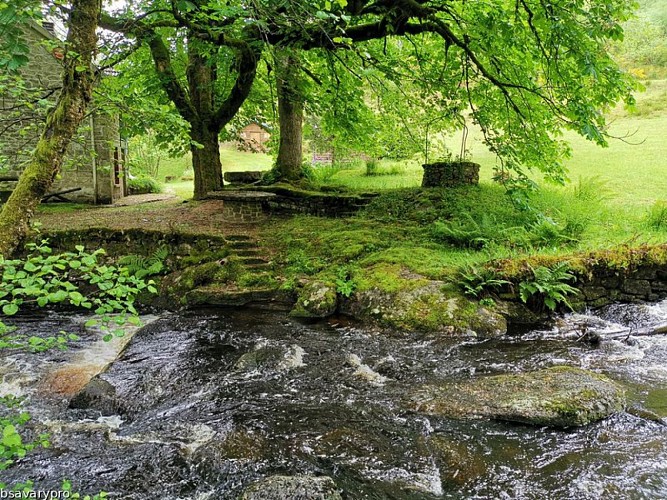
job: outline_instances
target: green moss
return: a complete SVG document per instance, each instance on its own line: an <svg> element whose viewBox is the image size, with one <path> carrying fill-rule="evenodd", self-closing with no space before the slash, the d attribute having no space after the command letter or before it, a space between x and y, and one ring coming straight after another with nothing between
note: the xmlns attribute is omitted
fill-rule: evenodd
<svg viewBox="0 0 667 500"><path fill-rule="evenodd" d="M460 332L468 330L474 330L473 326L477 319L477 308L476 304L462 297L448 297L438 293L423 294L416 300L412 302L400 322L404 328L426 331L437 331L444 327L456 332Z"/></svg>
<svg viewBox="0 0 667 500"><path fill-rule="evenodd" d="M359 269L355 272L353 277L357 285L357 292L361 292L373 289L377 289L383 292L394 293L414 290L428 283L427 279L413 276L407 277L406 272L402 265L394 263L388 263L382 262L366 268Z"/></svg>
<svg viewBox="0 0 667 500"><path fill-rule="evenodd" d="M336 286L333 282L319 281L314 281L305 285L300 291L297 302L295 306L290 313L291 316L305 318L321 318L329 316L337 311L338 297L336 291Z"/></svg>
<svg viewBox="0 0 667 500"><path fill-rule="evenodd" d="M214 261L218 261L228 257L230 253L229 248L223 248L216 250L211 250L206 248L202 250L196 249L192 254L181 258L178 262L179 267L183 268L199 264L203 262Z"/></svg>
<svg viewBox="0 0 667 500"><path fill-rule="evenodd" d="M222 272L220 262L209 262L204 264L189 267L184 270L178 280L178 285L179 289L188 291L194 288L212 283L215 279L218 273Z"/></svg>

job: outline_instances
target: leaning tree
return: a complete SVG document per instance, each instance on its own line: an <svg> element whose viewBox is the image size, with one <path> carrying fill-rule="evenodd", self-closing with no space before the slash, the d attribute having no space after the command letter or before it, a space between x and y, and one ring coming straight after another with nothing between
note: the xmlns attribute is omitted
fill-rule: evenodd
<svg viewBox="0 0 667 500"><path fill-rule="evenodd" d="M72 0L66 9L68 33L64 46L62 85L55 106L47 114L45 126L29 161L12 193L0 211L0 255L7 255L17 248L29 229L29 224L36 207L47 192L61 169L67 148L84 117L92 96L93 87L98 78L98 72L93 63L97 48L97 24L101 9L101 0ZM16 9L17 20L26 19L39 10L39 2L24 0L7 7ZM17 25L7 27L15 40L4 38L0 46L11 55L21 43ZM14 70L20 68L21 58L8 57L16 62Z"/></svg>

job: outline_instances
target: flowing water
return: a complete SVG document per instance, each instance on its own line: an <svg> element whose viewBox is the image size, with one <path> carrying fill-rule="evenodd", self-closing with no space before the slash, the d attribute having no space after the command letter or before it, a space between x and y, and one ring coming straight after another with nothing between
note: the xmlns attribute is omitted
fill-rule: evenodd
<svg viewBox="0 0 667 500"><path fill-rule="evenodd" d="M534 499L667 498L667 427L655 417L667 417L667 335L636 336L667 322L667 302L648 306L614 306L594 315L572 315L551 328L491 341L460 341L429 335L394 335L361 330L341 322L306 325L274 312L214 310L159 317L136 333L116 362L94 380L101 397L88 404L69 404L70 398L122 348L122 344L103 345L96 335L86 333L65 352L7 355L0 370L0 393L21 394L33 416L32 431L51 433L52 447L35 451L1 474L10 483L32 478L39 490L58 489L63 478L71 479L75 489L89 493L105 490L115 499L233 499L255 480L272 475L329 475L346 498L393 499ZM467 379L488 374L528 371L556 365L578 366L603 373L628 387L631 402L655 414L652 420L624 413L579 429L559 430L480 420L459 421L425 416L408 410L401 402L422 384ZM84 319L47 316L23 321L21 328L46 333L62 329L77 330ZM601 343L584 342L580 337L583 330L603 336Z"/></svg>

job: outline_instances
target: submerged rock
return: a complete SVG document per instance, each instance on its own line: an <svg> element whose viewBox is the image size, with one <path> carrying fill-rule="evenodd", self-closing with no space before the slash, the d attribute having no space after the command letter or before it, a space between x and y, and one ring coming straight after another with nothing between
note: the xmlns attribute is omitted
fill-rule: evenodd
<svg viewBox="0 0 667 500"><path fill-rule="evenodd" d="M298 476L271 476L255 483L246 489L238 500L341 500L342 498L336 487L334 481L328 476L317 477L304 475Z"/></svg>
<svg viewBox="0 0 667 500"><path fill-rule="evenodd" d="M483 455L472 452L465 442L457 441L443 434L434 434L428 438L428 446L432 453L439 467L443 484L448 482L459 485L463 485L476 479L487 473L487 467Z"/></svg>
<svg viewBox="0 0 667 500"><path fill-rule="evenodd" d="M314 281L306 284L299 294L298 300L295 306L290 313L290 316L304 318L324 318L330 316L336 312L337 306L337 294L335 285L321 281Z"/></svg>
<svg viewBox="0 0 667 500"><path fill-rule="evenodd" d="M604 376L582 369L560 366L529 373L502 375L478 378L467 382L437 386L426 386L417 391L409 400L408 406L419 412L453 418L488 418L544 426L565 427L580 426L603 419L624 409L626 402L624 391L619 385Z"/></svg>
<svg viewBox="0 0 667 500"><path fill-rule="evenodd" d="M70 401L69 407L75 409L91 409L99 411L102 415L107 416L116 414L122 411L122 406L117 397L115 387L105 380L94 376L82 390L73 397Z"/></svg>
<svg viewBox="0 0 667 500"><path fill-rule="evenodd" d="M243 354L236 362L233 367L233 371L239 371L248 372L256 370L264 372L265 371L285 372L305 365L303 358L306 353L303 348L295 344L289 346L277 345L262 341L255 345L252 351Z"/></svg>

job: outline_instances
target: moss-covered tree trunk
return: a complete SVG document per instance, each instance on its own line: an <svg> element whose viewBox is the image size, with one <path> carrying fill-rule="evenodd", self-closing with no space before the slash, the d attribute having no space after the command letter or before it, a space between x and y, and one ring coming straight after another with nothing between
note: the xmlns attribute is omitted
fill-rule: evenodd
<svg viewBox="0 0 667 500"><path fill-rule="evenodd" d="M278 102L280 137L278 155L276 161L276 170L279 179L290 181L297 180L303 176L302 163L302 132L304 105L303 84L301 80L301 71L299 57L293 50L285 49L278 49L276 55L276 71Z"/></svg>
<svg viewBox="0 0 667 500"><path fill-rule="evenodd" d="M9 255L19 246L27 234L30 222L41 199L48 191L61 168L67 148L82 121L91 98L96 75L92 62L97 49L97 40L96 31L101 8L101 0L72 0L68 23L69 28L66 43L67 52L64 60L63 81L62 90L53 109L48 113L45 128L38 142L30 162L20 177L16 187L0 212L0 255Z"/></svg>
<svg viewBox="0 0 667 500"><path fill-rule="evenodd" d="M221 128L215 118L215 101L214 84L216 80L217 67L216 60L209 55L211 48L199 40L191 32L188 42L188 62L186 73L191 104L195 111L191 121L191 138L193 142L191 148L193 168L195 180L194 191L194 199L203 199L208 192L218 190L222 187L223 183L218 139Z"/></svg>
<svg viewBox="0 0 667 500"><path fill-rule="evenodd" d="M216 127L196 122L191 124L191 138L195 143L191 147L193 170L195 174L194 199L201 199L206 197L207 193L221 189L223 184L222 177L222 167L220 158L219 143L218 137L220 132Z"/></svg>

